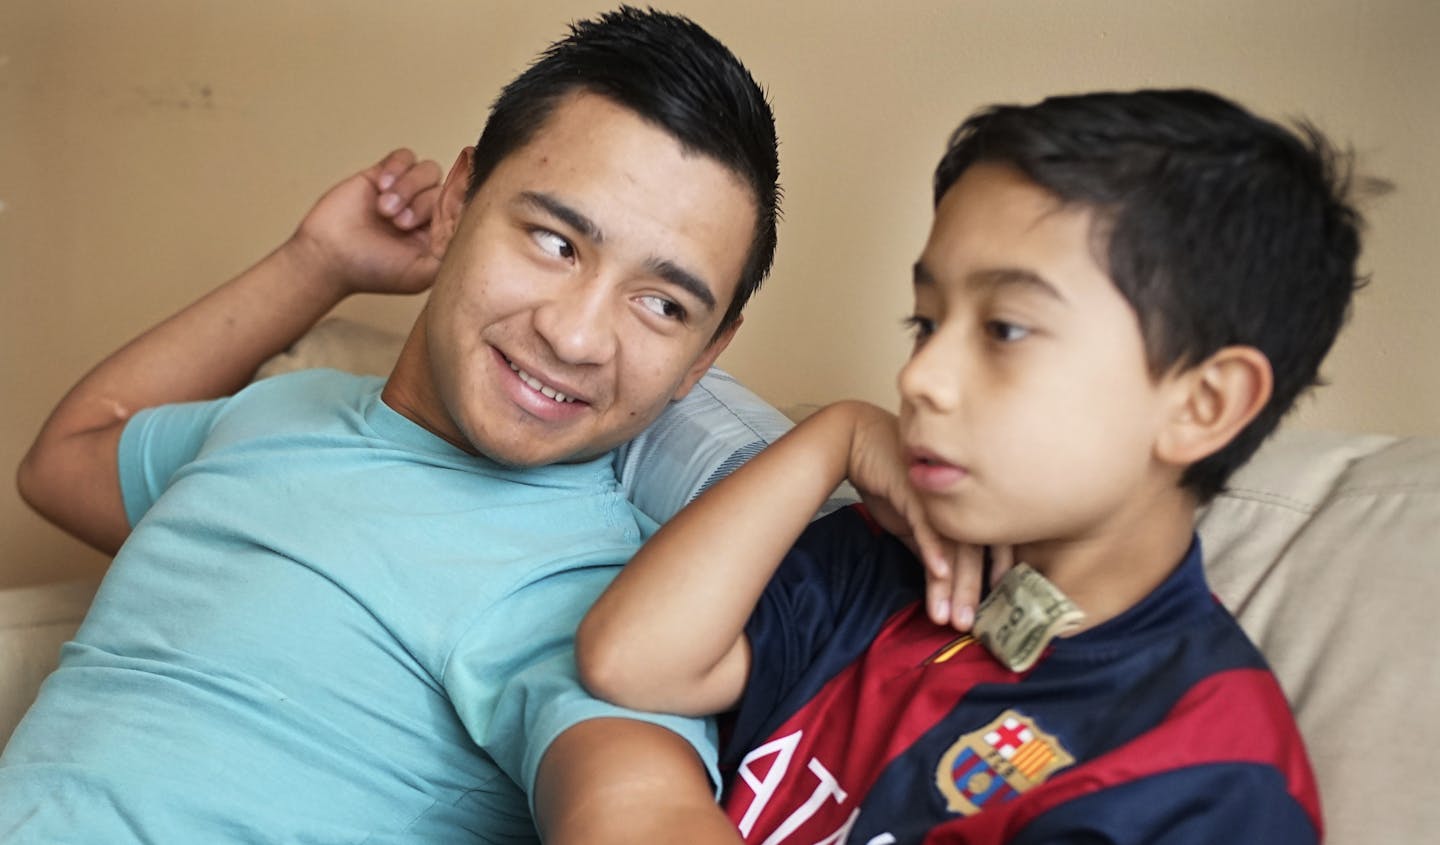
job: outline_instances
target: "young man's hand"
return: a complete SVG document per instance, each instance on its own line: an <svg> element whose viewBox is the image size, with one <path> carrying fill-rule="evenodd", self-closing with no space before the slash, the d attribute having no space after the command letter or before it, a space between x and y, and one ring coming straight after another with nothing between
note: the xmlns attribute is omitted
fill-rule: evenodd
<svg viewBox="0 0 1440 845"><path fill-rule="evenodd" d="M443 173L437 162L418 159L409 149L397 149L370 167L347 178L327 191L307 214L286 246L302 258L316 275L336 285L345 293L417 293L426 290L433 281L439 262L430 252L429 226L438 196Z"/></svg>
<svg viewBox="0 0 1440 845"><path fill-rule="evenodd" d="M938 534L929 523L920 498L908 482L906 461L900 443L896 416L875 407L858 403L851 403L854 422L849 461L848 475L876 522L903 541L923 562L927 581L926 610L934 622L964 631L971 629L980 595L984 569L984 548L956 542ZM1000 572L1009 567L1009 549L1002 549L993 556Z"/></svg>

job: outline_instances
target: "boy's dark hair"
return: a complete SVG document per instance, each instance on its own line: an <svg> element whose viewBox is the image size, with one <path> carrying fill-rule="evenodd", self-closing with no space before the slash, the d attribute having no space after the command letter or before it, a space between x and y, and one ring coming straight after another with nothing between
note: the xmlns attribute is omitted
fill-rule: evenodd
<svg viewBox="0 0 1440 845"><path fill-rule="evenodd" d="M731 326L770 270L776 246L780 196L777 143L773 114L762 89L741 62L724 45L688 18L624 6L597 18L571 24L568 36L550 45L530 67L500 91L476 146L467 199L473 196L499 162L529 142L565 96L581 90L605 96L673 135L687 151L710 157L738 175L753 192L757 216L754 237L735 293L719 328Z"/></svg>
<svg viewBox="0 0 1440 845"><path fill-rule="evenodd" d="M1356 279L1362 217L1349 203L1350 156L1337 153L1313 126L1300 122L1297 133L1258 117L1224 98L1200 90L1150 90L1053 97L1032 106L995 106L972 115L955 131L934 176L935 204L968 167L979 162L1007 163L1066 203L1095 208L1095 257L1137 313L1150 371L1155 376L1199 363L1223 347L1241 344L1259 349L1270 361L1274 379L1272 396L1256 418L1220 451L1188 467L1180 482L1205 502L1220 490L1231 473L1251 456L1305 389L1319 382L1318 369L1346 318Z"/></svg>

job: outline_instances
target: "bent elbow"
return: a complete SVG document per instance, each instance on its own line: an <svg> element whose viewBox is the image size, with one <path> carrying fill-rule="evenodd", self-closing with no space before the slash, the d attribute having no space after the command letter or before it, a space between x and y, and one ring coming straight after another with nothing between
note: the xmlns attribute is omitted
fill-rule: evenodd
<svg viewBox="0 0 1440 845"><path fill-rule="evenodd" d="M693 674L674 662L674 656L648 647L645 641L617 635L602 623L587 617L578 629L575 644L576 662L580 681L593 697L630 709L695 717L711 715L729 709L738 695L723 691L707 673Z"/></svg>
<svg viewBox="0 0 1440 845"><path fill-rule="evenodd" d="M622 706L631 707L644 707L634 701L632 697L634 658L627 660L624 647L616 644L602 632L595 629L601 627L587 616L577 631L575 643L575 657L580 681L589 693L599 699Z"/></svg>
<svg viewBox="0 0 1440 845"><path fill-rule="evenodd" d="M39 438L15 469L15 485L20 498L39 516L80 540L107 554L113 555L129 534L130 527L126 515L114 458L119 429L113 429L92 435L63 438Z"/></svg>
<svg viewBox="0 0 1440 845"><path fill-rule="evenodd" d="M37 454L37 449L33 446L27 452L18 465L15 474L16 489L22 501L33 510L42 515L46 515L42 468L43 458Z"/></svg>

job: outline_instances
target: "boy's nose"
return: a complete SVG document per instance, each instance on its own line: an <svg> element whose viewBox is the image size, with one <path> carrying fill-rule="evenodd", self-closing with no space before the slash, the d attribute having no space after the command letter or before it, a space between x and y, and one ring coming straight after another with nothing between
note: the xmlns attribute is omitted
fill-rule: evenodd
<svg viewBox="0 0 1440 845"><path fill-rule="evenodd" d="M962 379L958 363L959 355L945 355L938 337L934 337L915 351L897 375L897 385L902 400L907 404L938 412L950 412L958 408L961 398L960 384Z"/></svg>
<svg viewBox="0 0 1440 845"><path fill-rule="evenodd" d="M614 305L612 293L600 279L592 279L584 284L559 292L535 310L535 325L538 332L550 346L559 361L575 365L607 363L614 354L616 346Z"/></svg>

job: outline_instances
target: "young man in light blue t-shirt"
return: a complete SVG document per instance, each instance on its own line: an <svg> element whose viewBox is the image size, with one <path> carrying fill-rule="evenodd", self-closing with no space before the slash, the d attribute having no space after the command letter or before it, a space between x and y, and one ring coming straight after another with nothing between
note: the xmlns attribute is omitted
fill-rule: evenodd
<svg viewBox="0 0 1440 845"><path fill-rule="evenodd" d="M570 643L578 618L654 524L630 506L616 483L609 454L691 389L728 342L773 256L778 187L774 123L761 90L726 48L686 19L625 9L575 27L500 94L477 146L462 152L441 187L438 168L401 151L330 190L287 242L256 265L99 363L58 405L19 470L23 496L51 521L116 558L87 619L0 759L0 837L7 841L531 841L536 834L525 795L539 782L539 825L557 841L612 814L568 780L609 743L662 725L690 757L684 776L702 778L715 753L706 722L639 715L590 699L576 684ZM434 282L430 297L387 380L311 371L245 385L256 369L352 292L421 292Z"/></svg>

